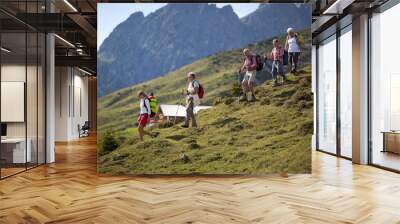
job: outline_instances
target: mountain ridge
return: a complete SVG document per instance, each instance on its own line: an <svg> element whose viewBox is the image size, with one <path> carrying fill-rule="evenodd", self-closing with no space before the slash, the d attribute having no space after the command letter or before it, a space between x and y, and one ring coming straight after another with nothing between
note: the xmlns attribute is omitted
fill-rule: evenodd
<svg viewBox="0 0 400 224"><path fill-rule="evenodd" d="M238 17L230 5L220 8L213 4L189 3L187 4L169 4L146 16L141 12L134 13L126 20L117 26L109 36L105 39L98 52L98 63L99 97L103 96L116 90L134 84L152 79L190 63L218 52L237 48L253 42L268 38L284 31L280 29L273 29L269 22L261 16L274 8L261 6L246 19ZM299 18L305 18L309 7L305 6L301 7L302 11L293 4L281 4L282 10L296 10ZM294 28L307 28L311 23L311 17L308 19L299 19L303 24L295 24ZM292 15L287 21L283 21L285 27L289 24L296 23L296 17ZM254 26L261 21L262 25Z"/></svg>

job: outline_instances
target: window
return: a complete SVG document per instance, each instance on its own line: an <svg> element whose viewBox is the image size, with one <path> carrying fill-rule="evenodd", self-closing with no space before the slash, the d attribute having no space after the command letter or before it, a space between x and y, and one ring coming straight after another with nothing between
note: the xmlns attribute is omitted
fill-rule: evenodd
<svg viewBox="0 0 400 224"><path fill-rule="evenodd" d="M1 57L0 58L0 84L1 95L0 99L1 125L1 133L2 137L0 147L0 178L4 178L11 175L18 173L45 163L45 60L46 56L45 49L45 35L4 13L0 13L1 18L9 23L1 23L0 34ZM38 13L42 12L43 1L25 2L10 2L1 2L0 6L9 6L10 9L15 9L18 13L22 14L26 12L31 13Z"/></svg>
<svg viewBox="0 0 400 224"><path fill-rule="evenodd" d="M337 77L336 68L336 37L335 35L318 46L318 60L317 58L318 65L318 102L318 149L324 151L331 153L336 153L336 91L336 75Z"/></svg>
<svg viewBox="0 0 400 224"><path fill-rule="evenodd" d="M370 135L372 143L371 154L371 161L373 164L397 170L400 170L400 90L400 74L398 54L400 51L399 36L397 27L400 20L400 4L399 4L379 14L375 14L371 19L371 79L370 116L371 126Z"/></svg>
<svg viewBox="0 0 400 224"><path fill-rule="evenodd" d="M341 35L339 40L340 50L339 49L340 55L339 59L340 63L340 155L348 158L352 158L352 34L351 25L341 31Z"/></svg>

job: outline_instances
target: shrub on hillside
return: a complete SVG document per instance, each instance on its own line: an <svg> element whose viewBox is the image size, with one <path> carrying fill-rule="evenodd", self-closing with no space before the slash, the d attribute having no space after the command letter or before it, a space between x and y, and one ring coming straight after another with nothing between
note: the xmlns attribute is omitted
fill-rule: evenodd
<svg viewBox="0 0 400 224"><path fill-rule="evenodd" d="M113 151L119 147L119 143L115 137L112 133L111 131L107 131L104 135L101 142L101 147L102 151L101 154L107 154Z"/></svg>

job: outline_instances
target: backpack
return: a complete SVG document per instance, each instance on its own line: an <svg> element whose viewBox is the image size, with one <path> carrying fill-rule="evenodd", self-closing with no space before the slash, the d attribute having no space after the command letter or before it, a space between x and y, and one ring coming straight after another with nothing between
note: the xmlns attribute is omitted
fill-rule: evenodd
<svg viewBox="0 0 400 224"><path fill-rule="evenodd" d="M198 97L201 99L204 97L205 91L203 86L199 83L197 84L199 84L198 93ZM193 85L194 87L193 82L196 82L194 81L198 82L195 80L192 82L192 87Z"/></svg>
<svg viewBox="0 0 400 224"><path fill-rule="evenodd" d="M154 105L154 101L156 104L157 105L157 100L155 98L151 98L151 99L147 97L144 98L145 101L148 100L149 102L150 108L147 108L146 101L145 103L144 101L144 106L148 112L150 109L151 117L155 116L155 115L157 112L157 106L156 107L152 107L152 100Z"/></svg>
<svg viewBox="0 0 400 224"><path fill-rule="evenodd" d="M285 50L284 52L283 59L283 65L288 65L288 51Z"/></svg>
<svg viewBox="0 0 400 224"><path fill-rule="evenodd" d="M295 35L296 41L300 48L303 46L304 46L304 42L305 42L304 36L301 35L296 33Z"/></svg>
<svg viewBox="0 0 400 224"><path fill-rule="evenodd" d="M257 66L256 69L258 71L259 71L263 70L264 64L261 56L257 54L255 57Z"/></svg>
<svg viewBox="0 0 400 224"><path fill-rule="evenodd" d="M153 95L153 97L152 96L148 97L148 98L150 106L152 116L153 114L155 115L157 113L158 109L158 104L157 100Z"/></svg>

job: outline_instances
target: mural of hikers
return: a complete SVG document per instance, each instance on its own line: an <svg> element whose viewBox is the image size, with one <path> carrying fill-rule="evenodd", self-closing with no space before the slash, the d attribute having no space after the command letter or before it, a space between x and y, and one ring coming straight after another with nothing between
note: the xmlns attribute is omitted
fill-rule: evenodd
<svg viewBox="0 0 400 224"><path fill-rule="evenodd" d="M108 174L240 174L299 173L311 173L311 137L313 130L313 95L311 89L311 10L307 4L262 4L248 3L218 5L205 3L187 4L158 4L158 8L145 15L147 4L129 3L125 7L132 7L138 11L117 26L101 44L98 50L98 80L99 84L98 115L98 172ZM107 10L108 4L99 4L99 17ZM248 6L249 12L239 11L238 6ZM104 26L99 22L99 30Z"/></svg>

